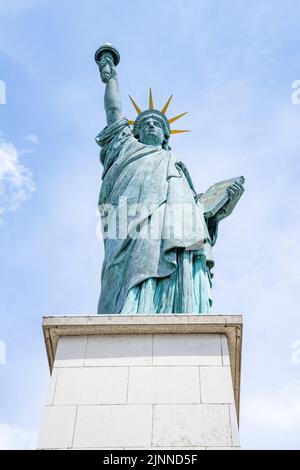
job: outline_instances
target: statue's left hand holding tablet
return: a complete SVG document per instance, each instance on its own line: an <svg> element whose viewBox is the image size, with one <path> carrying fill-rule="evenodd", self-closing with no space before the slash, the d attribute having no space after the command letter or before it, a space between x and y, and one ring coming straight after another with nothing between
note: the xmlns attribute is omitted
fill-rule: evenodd
<svg viewBox="0 0 300 470"><path fill-rule="evenodd" d="M230 215L237 204L242 195L244 191L244 189L243 184L240 183L236 181L236 182L231 185L227 190L229 198L225 205L216 213L214 217L216 222L219 222Z"/></svg>

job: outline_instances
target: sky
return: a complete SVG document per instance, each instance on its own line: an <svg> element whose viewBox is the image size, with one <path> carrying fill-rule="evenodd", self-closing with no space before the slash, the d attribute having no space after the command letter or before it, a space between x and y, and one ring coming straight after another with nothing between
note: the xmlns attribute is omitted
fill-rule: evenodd
<svg viewBox="0 0 300 470"><path fill-rule="evenodd" d="M190 133L171 136L171 148L187 165L197 189L203 193L212 183L244 174L246 191L232 215L221 223L214 251L215 259L212 314L244 314L240 428L241 444L243 449L300 449L300 251L298 246L300 238L299 200L300 196L300 87L299 23L300 5L299 0L155 0L138 2L131 0L0 0L0 449L35 448L49 379L49 372L41 327L43 315L83 315L96 313L103 253L102 241L97 238L97 200L101 182L101 169L95 137L104 126L103 88L93 56L99 46L108 40L119 49L121 60L118 69L124 116L135 119L135 112L128 98L129 93L142 109L146 107L149 87L153 90L154 105L162 107L170 94L174 94L169 114L189 113L180 121L180 128L191 129Z"/></svg>

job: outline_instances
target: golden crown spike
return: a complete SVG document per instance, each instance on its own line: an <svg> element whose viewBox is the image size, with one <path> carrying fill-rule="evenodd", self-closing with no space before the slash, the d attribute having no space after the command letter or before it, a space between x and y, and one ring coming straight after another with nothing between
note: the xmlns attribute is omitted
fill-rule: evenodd
<svg viewBox="0 0 300 470"><path fill-rule="evenodd" d="M173 96L173 94L172 94L169 99L168 99L166 103L161 111L164 115L165 114L167 110Z"/></svg>
<svg viewBox="0 0 300 470"><path fill-rule="evenodd" d="M137 113L137 114L141 114L142 112L141 110L137 105L131 96L129 94L129 97Z"/></svg>
<svg viewBox="0 0 300 470"><path fill-rule="evenodd" d="M149 92L149 110L153 110L154 108L152 95L152 91L150 87Z"/></svg>

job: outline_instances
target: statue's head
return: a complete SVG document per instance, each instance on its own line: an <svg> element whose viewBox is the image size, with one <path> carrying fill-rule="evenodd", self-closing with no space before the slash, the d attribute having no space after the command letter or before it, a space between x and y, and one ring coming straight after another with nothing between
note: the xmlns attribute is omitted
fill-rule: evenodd
<svg viewBox="0 0 300 470"><path fill-rule="evenodd" d="M147 145L151 145L168 149L168 145L170 134L170 127L168 121L164 115L160 111L152 109L151 111L147 110L140 114L136 120L134 126L133 132L135 137L142 143Z"/></svg>
<svg viewBox="0 0 300 470"><path fill-rule="evenodd" d="M171 130L170 125L172 123L186 114L186 112L169 119L167 118L165 114L172 98L172 94L164 106L161 111L154 109L151 88L149 91L149 109L142 111L131 97L129 96L132 103L138 115L135 121L129 120L129 124L133 125L133 135L142 143L149 145L160 146L166 150L170 149L169 144L170 135L179 133L190 132L186 130Z"/></svg>

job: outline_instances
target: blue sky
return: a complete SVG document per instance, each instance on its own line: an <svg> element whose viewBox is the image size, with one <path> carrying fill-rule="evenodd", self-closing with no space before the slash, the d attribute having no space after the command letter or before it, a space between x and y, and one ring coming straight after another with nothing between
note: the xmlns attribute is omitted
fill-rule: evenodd
<svg viewBox="0 0 300 470"><path fill-rule="evenodd" d="M300 338L300 251L299 190L300 174L300 106L292 103L292 82L300 78L299 29L300 5L298 1L194 0L149 1L89 0L0 0L0 78L6 85L6 104L0 104L0 339L6 346L6 365L0 365L0 448L34 448L46 394L49 375L41 327L42 316L49 314L96 314L103 249L96 235L97 218L96 209L101 173L94 136L105 126L103 90L93 56L98 46L108 40L120 50L121 60L118 68L124 113L129 119L136 116L127 96L131 94L142 108L146 105L149 85L153 89L154 104L162 106L170 94L175 93L169 114L189 112L180 122L181 127L191 129L191 133L172 137L171 146L187 165L200 193L216 181L243 174L246 179L246 192L232 216L221 224L215 252L214 304L212 313L244 314L244 330L241 405L241 439L243 448L300 448L300 356L295 349Z"/></svg>

